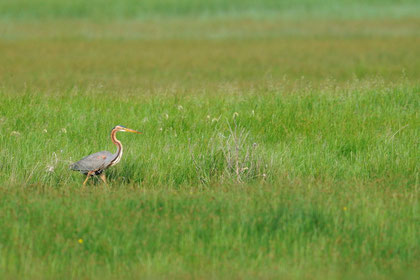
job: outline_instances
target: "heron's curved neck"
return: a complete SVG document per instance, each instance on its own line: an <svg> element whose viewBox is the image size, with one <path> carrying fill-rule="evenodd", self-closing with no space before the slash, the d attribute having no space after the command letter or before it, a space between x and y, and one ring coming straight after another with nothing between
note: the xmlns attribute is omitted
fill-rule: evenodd
<svg viewBox="0 0 420 280"><path fill-rule="evenodd" d="M112 130L111 135L111 139L113 143L117 146L117 151L115 155L115 158L112 160L111 165L118 163L121 158L123 151L123 147L120 141L116 138L116 133L119 131L117 130Z"/></svg>

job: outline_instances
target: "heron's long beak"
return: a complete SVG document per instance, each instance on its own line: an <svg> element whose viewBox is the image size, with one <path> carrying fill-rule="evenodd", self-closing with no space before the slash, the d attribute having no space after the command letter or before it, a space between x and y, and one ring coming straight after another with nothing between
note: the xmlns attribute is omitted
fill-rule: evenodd
<svg viewBox="0 0 420 280"><path fill-rule="evenodd" d="M127 128L123 129L128 132L137 133L137 134L141 134L143 133L132 129Z"/></svg>

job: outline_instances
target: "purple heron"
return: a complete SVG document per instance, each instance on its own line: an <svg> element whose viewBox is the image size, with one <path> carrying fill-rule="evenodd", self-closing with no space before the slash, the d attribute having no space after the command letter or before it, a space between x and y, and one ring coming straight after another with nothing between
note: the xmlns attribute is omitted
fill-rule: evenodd
<svg viewBox="0 0 420 280"><path fill-rule="evenodd" d="M106 185L106 178L103 172L106 169L118 163L121 159L123 152L123 148L122 144L116 137L116 133L120 131L125 132L129 132L141 134L142 133L132 129L130 129L120 125L117 125L112 129L111 134L111 139L113 143L117 146L117 151L113 154L108 151L103 151L99 152L89 155L74 163L70 165L70 169L81 172L86 175L86 179L83 183L84 186L90 177L95 175L99 175Z"/></svg>

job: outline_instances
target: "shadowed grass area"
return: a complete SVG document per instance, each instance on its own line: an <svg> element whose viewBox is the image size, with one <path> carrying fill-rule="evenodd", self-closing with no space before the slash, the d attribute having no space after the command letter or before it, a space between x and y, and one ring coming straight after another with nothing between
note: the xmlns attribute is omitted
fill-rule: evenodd
<svg viewBox="0 0 420 280"><path fill-rule="evenodd" d="M369 278L394 278L404 270L403 278L413 276L418 264L418 227L414 225L418 217L418 192L408 189L399 191L382 184L343 183L335 184L313 181L300 182L296 181L269 185L256 185L247 187L228 185L196 191L142 188L141 190L123 186L111 189L93 188L88 191L82 191L72 188L34 188L18 189L2 188L2 217L0 224L4 229L0 237L2 244L2 275L19 275L33 278L55 278L59 276L67 278L127 277L131 278L146 277L207 278L256 277L269 278L281 275L288 278L349 278L369 275Z"/></svg>

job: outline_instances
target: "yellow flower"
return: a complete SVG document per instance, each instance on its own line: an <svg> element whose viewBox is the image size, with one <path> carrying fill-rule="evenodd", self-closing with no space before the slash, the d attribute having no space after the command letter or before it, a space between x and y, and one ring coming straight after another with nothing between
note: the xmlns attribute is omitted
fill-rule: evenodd
<svg viewBox="0 0 420 280"><path fill-rule="evenodd" d="M83 242L83 239L79 239L78 242L80 244L84 243Z"/></svg>
<svg viewBox="0 0 420 280"><path fill-rule="evenodd" d="M346 211L347 209L347 207L343 207L343 211Z"/></svg>

